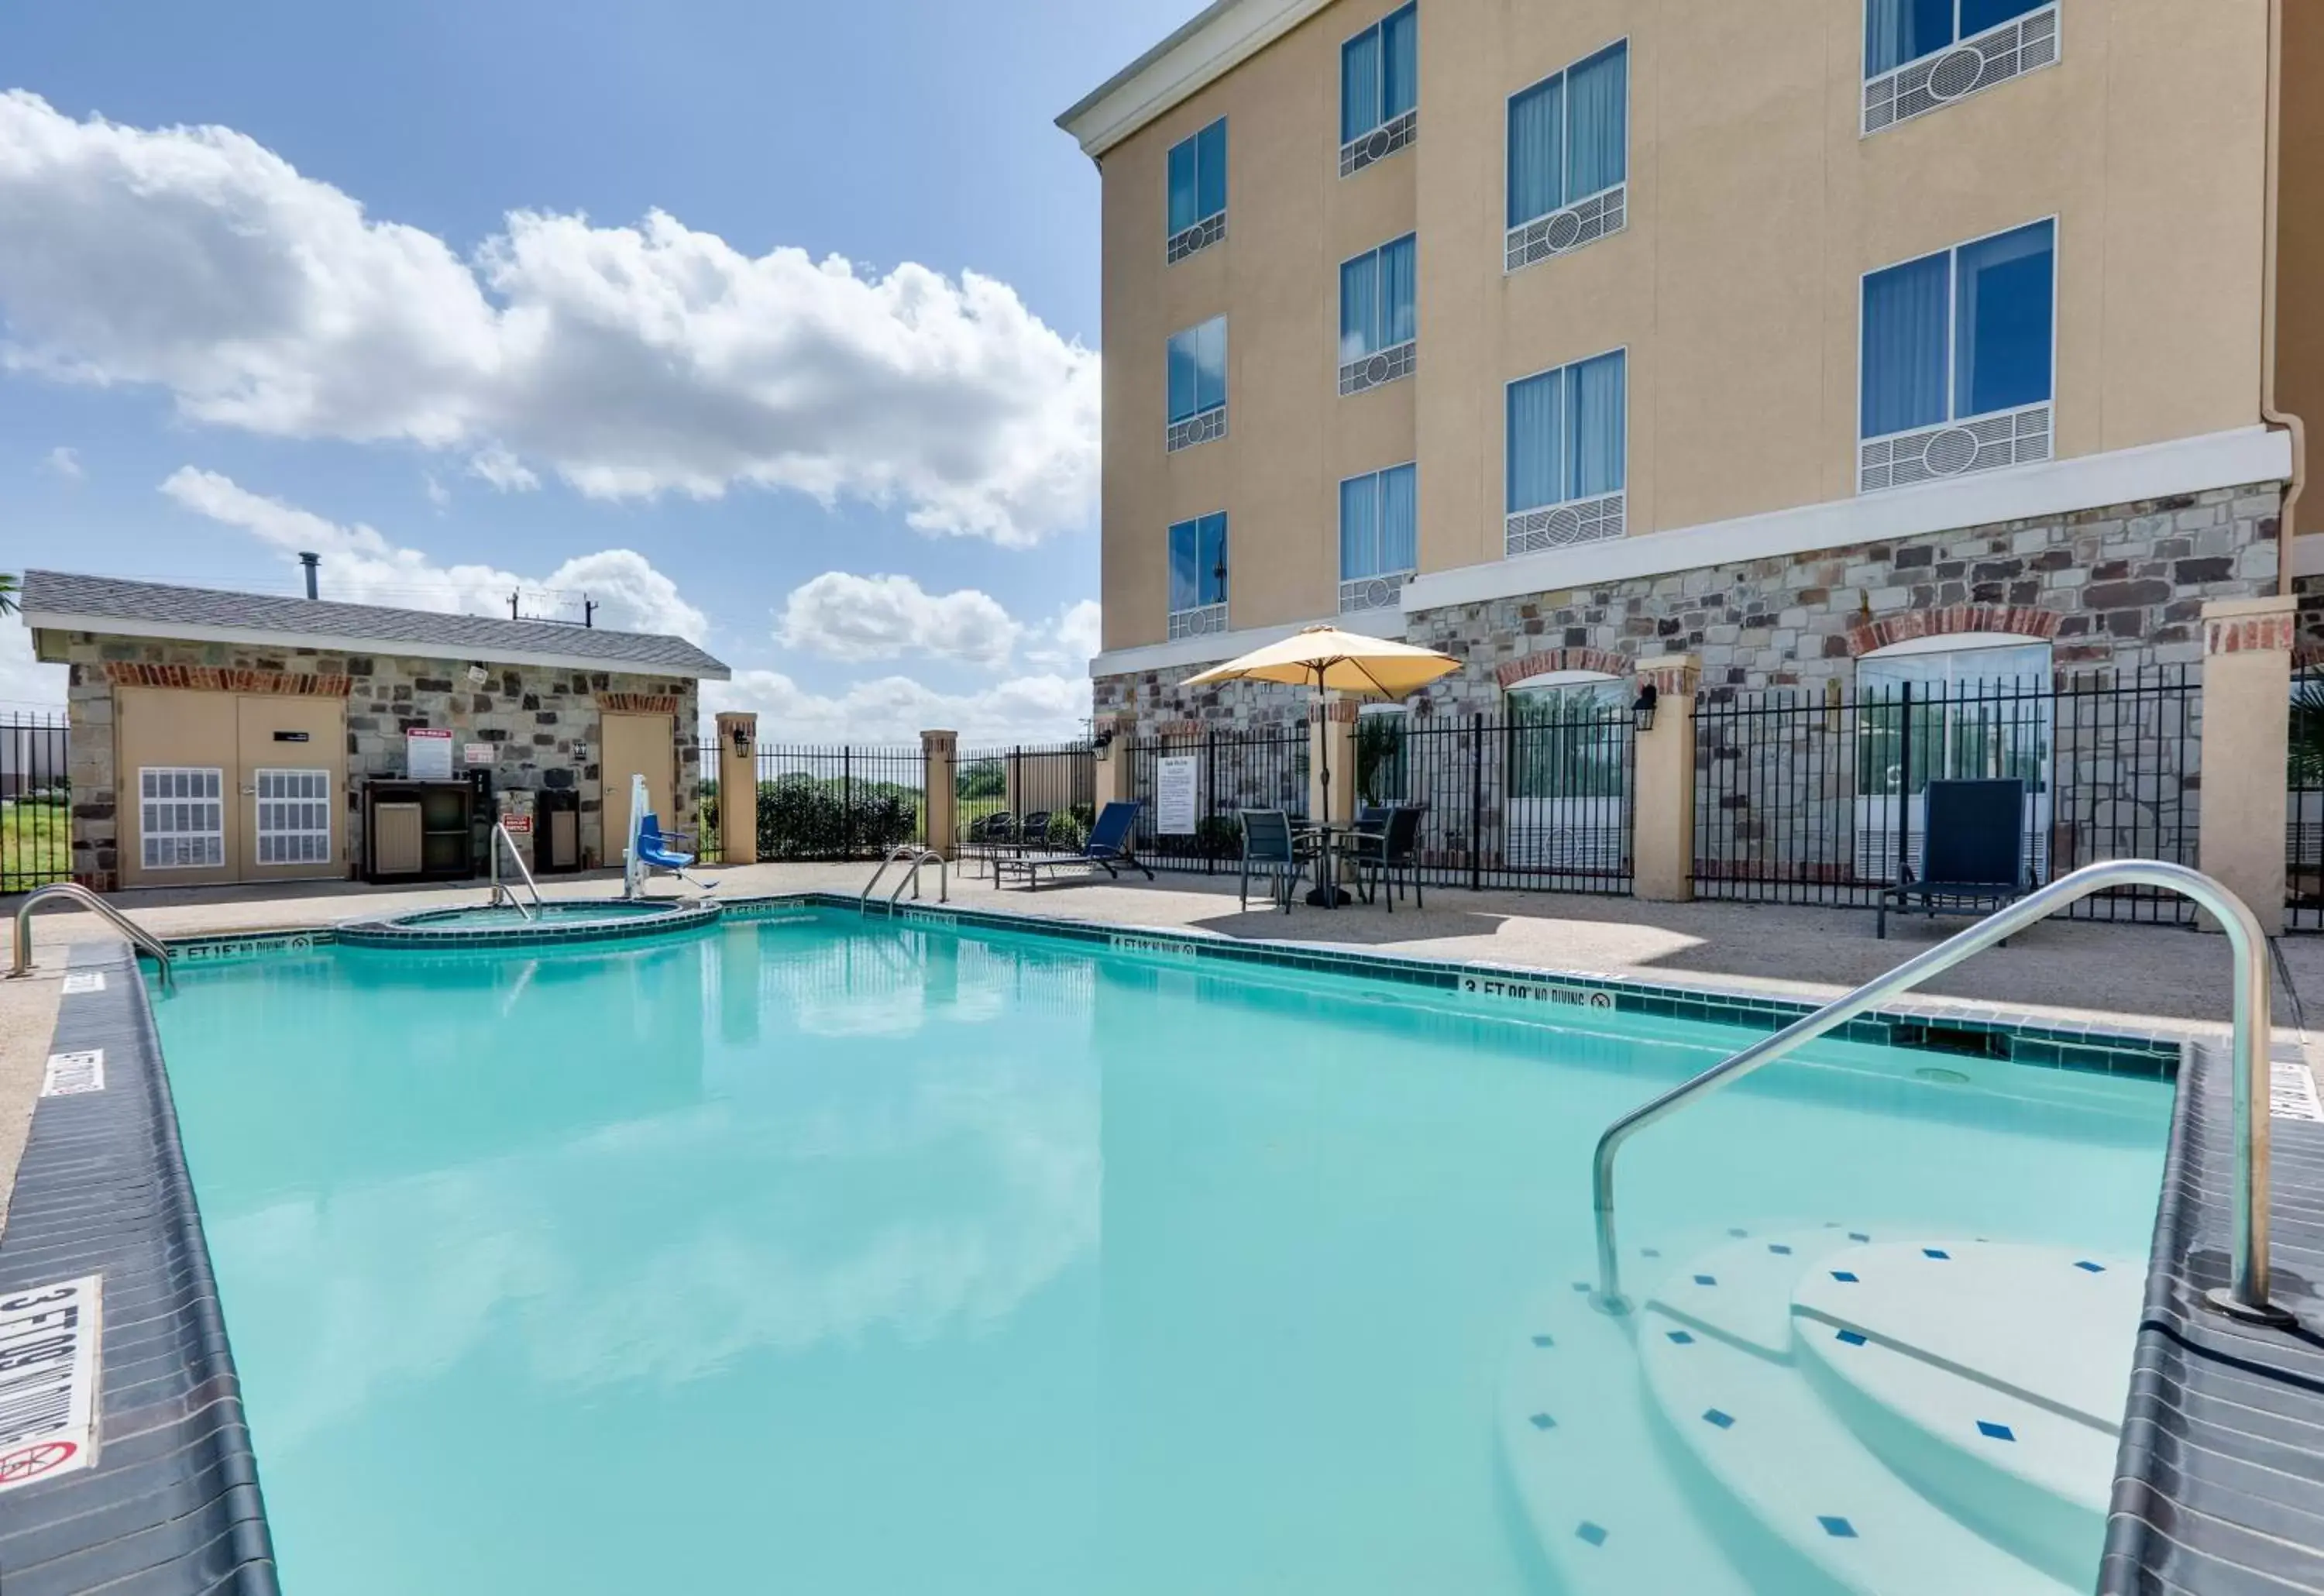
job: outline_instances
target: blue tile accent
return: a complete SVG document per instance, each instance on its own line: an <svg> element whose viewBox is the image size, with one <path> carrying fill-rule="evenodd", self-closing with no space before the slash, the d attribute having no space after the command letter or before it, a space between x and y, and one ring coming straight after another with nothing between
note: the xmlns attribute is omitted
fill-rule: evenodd
<svg viewBox="0 0 2324 1596"><path fill-rule="evenodd" d="M2080 1260L2075 1263L2074 1268L2093 1274L2105 1272L2104 1266L2089 1260Z"/></svg>
<svg viewBox="0 0 2324 1596"><path fill-rule="evenodd" d="M1705 1410L1702 1416L1703 1420L1722 1430L1731 1428L1736 1422L1732 1416L1714 1407Z"/></svg>
<svg viewBox="0 0 2324 1596"><path fill-rule="evenodd" d="M1935 1260L1950 1260L1950 1256L1949 1252L1941 1249L1925 1248L1921 1250L1924 1258Z"/></svg>
<svg viewBox="0 0 2324 1596"><path fill-rule="evenodd" d="M1584 1520L1577 1527L1576 1536L1592 1546L1602 1545L1608 1536L1608 1531L1597 1524Z"/></svg>
<svg viewBox="0 0 2324 1596"><path fill-rule="evenodd" d="M1849 1238L1851 1241L1861 1243L1868 1243L1872 1239L1868 1233L1858 1232L1849 1232Z"/></svg>
<svg viewBox="0 0 2324 1596"><path fill-rule="evenodd" d="M1979 1420L1977 1424L1978 1430L1984 1437L2012 1443L2016 1439L2011 1427L2006 1424Z"/></svg>
<svg viewBox="0 0 2324 1596"><path fill-rule="evenodd" d="M1747 1238L1748 1233L1747 1230L1742 1228L1730 1227L1727 1232L1731 1238L1741 1239Z"/></svg>
<svg viewBox="0 0 2324 1596"><path fill-rule="evenodd" d="M1649 1259L1659 1259L1661 1255L1659 1249L1652 1248L1642 1248L1639 1252L1642 1257Z"/></svg>
<svg viewBox="0 0 2324 1596"><path fill-rule="evenodd" d="M1785 1256L1791 1255L1794 1250L1790 1245L1783 1243L1769 1243L1767 1250L1772 1254Z"/></svg>
<svg viewBox="0 0 2324 1596"><path fill-rule="evenodd" d="M1587 1281L1577 1281L1572 1283L1572 1289L1579 1293L1587 1293L1592 1288L1591 1283Z"/></svg>
<svg viewBox="0 0 2324 1596"><path fill-rule="evenodd" d="M1708 1274L1698 1274L1692 1277L1693 1283L1699 1286L1709 1287L1715 1287L1718 1283L1715 1277Z"/></svg>
<svg viewBox="0 0 2324 1596"><path fill-rule="evenodd" d="M1855 1272L1845 1270L1831 1270L1831 1278L1840 1283L1858 1283L1859 1278Z"/></svg>
<svg viewBox="0 0 2324 1596"><path fill-rule="evenodd" d="M1674 1344L1683 1345L1692 1344L1695 1339L1691 1333L1683 1330L1673 1330L1666 1333L1667 1339Z"/></svg>
<svg viewBox="0 0 2324 1596"><path fill-rule="evenodd" d="M1553 1416L1545 1413L1537 1413L1530 1416L1529 1422L1537 1431L1546 1431L1554 1427L1556 1422Z"/></svg>
<svg viewBox="0 0 2324 1596"><path fill-rule="evenodd" d="M1836 1339L1844 1343L1853 1346L1862 1346L1868 1344L1868 1337L1861 1333L1850 1330L1841 1330L1836 1333Z"/></svg>
<svg viewBox="0 0 2324 1596"><path fill-rule="evenodd" d="M1850 1522L1843 1517L1819 1515L1818 1522L1827 1534L1836 1538L1858 1538L1858 1533Z"/></svg>
<svg viewBox="0 0 2324 1596"><path fill-rule="evenodd" d="M1534 1345L1537 1348L1548 1348L1554 1345L1554 1337L1545 1333L1534 1335L1531 1339Z"/></svg>

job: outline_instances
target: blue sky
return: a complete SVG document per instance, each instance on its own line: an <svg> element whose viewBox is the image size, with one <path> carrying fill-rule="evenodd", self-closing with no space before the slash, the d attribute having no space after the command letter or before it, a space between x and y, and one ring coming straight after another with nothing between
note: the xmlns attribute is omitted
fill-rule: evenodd
<svg viewBox="0 0 2324 1596"><path fill-rule="evenodd" d="M839 6L691 0L645 6L583 0L9 7L0 19L0 563L290 590L294 548L320 545L334 595L480 608L506 576L552 613L586 586L620 623L690 630L733 666L770 734L892 733L945 718L993 736L1069 730L1094 630L1098 178L1053 115L1185 17L1194 0L1010 0L977 7L872 0ZM0 650L0 699L55 698L12 623Z"/></svg>

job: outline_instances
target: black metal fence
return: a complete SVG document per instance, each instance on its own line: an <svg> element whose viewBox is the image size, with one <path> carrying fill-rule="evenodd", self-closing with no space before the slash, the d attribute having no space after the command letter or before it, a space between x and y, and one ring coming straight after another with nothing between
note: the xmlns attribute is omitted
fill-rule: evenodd
<svg viewBox="0 0 2324 1596"><path fill-rule="evenodd" d="M762 861L832 861L876 858L899 843L926 841L926 763L920 746L761 746L757 752L759 857Z"/></svg>
<svg viewBox="0 0 2324 1596"><path fill-rule="evenodd" d="M720 825L721 808L720 744L715 735L698 735L691 743L692 756L699 784L696 846L696 856L703 863L717 863L723 862L723 840ZM687 739L679 738L682 752L687 746Z"/></svg>
<svg viewBox="0 0 2324 1596"><path fill-rule="evenodd" d="M2297 931L2324 931L2324 670L2309 669L2295 675L2288 713L2286 929Z"/></svg>
<svg viewBox="0 0 2324 1596"><path fill-rule="evenodd" d="M1302 721L1286 726L1167 735L1116 746L1111 756L1128 761L1129 796L1140 803L1133 835L1138 857L1156 869L1208 872L1233 872L1241 852L1240 810L1268 807L1302 815L1308 808L1308 729Z"/></svg>
<svg viewBox="0 0 2324 1596"><path fill-rule="evenodd" d="M67 719L62 714L0 712L0 894L18 893L71 878L71 826Z"/></svg>
<svg viewBox="0 0 2324 1596"><path fill-rule="evenodd" d="M1698 703L1695 890L1700 898L1868 907L1908 867L1917 871L1925 837L1924 793L1931 780L2015 777L2025 784L2023 842L2029 878L2036 885L2097 860L2135 856L2194 863L2199 834L2200 677L2183 666L2009 682L1912 684L1752 692L1713 689ZM2085 899L2070 912L2081 918L2177 922L2192 909L2179 897L2138 888Z"/></svg>
<svg viewBox="0 0 2324 1596"><path fill-rule="evenodd" d="M1078 848L1085 839L1093 818L1095 768L1091 744L1080 742L1041 745L1023 744L962 751L954 756L954 835L967 849L999 842L1045 841L1059 848Z"/></svg>

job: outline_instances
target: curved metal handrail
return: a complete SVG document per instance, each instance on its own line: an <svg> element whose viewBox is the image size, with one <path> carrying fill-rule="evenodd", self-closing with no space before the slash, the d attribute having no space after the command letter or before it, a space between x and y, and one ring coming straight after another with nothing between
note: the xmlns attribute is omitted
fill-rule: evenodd
<svg viewBox="0 0 2324 1596"><path fill-rule="evenodd" d="M906 882L912 885L916 899L921 896L919 872L932 859L939 867L940 902L948 902L948 871L945 857L940 852L906 842L890 848L859 896L859 909L868 909L870 898L890 865L901 860L908 860L909 869L890 892L888 900L890 904L897 902Z"/></svg>
<svg viewBox="0 0 2324 1596"><path fill-rule="evenodd" d="M504 899L518 909L525 923L530 924L544 906L532 874L524 863L503 818L494 820L489 845L491 896L489 901L495 908ZM529 909L500 879L500 856L503 844L532 900L532 908Z"/></svg>
<svg viewBox="0 0 2324 1596"><path fill-rule="evenodd" d="M1617 1120L1598 1140L1592 1167L1599 1278L1596 1305L1612 1314L1628 1310L1620 1290L1615 1226L1614 1159L1627 1139L1708 1093L1723 1087L1844 1024L1880 1001L1901 993L2087 896L2120 886L2150 886L2188 897L2216 918L2226 934L2236 971L2232 1012L2232 1082L2235 1164L2232 1282L2207 1295L2214 1308L2243 1320L2282 1324L2291 1317L2270 1303L2268 1213L2270 1131L2267 1103L2272 1026L2270 958L2264 934L2247 906L2218 881L2189 867L2159 862L2121 859L2086 866L2028 896Z"/></svg>
<svg viewBox="0 0 2324 1596"><path fill-rule="evenodd" d="M172 956L164 943L86 887L71 882L58 882L38 888L25 897L15 911L11 980L28 974L32 963L31 916L36 905L51 898L65 899L98 914L124 934L136 948L152 955L159 966L163 993L174 994Z"/></svg>

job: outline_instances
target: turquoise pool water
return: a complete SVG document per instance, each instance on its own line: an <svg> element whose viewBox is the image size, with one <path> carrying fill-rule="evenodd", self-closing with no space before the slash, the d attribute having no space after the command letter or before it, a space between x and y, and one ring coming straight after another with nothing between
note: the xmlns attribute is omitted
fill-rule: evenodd
<svg viewBox="0 0 2324 1596"><path fill-rule="evenodd" d="M298 1594L766 1591L842 1593L1532 1592L1602 1587L1505 1453L1509 1355L1542 1297L1589 1275L1588 1149L1609 1119L1738 1045L1731 1030L1568 1010L1509 1019L1399 987L1305 975L1234 977L1038 938L917 930L830 914L810 923L734 922L667 945L443 954L351 948L184 972L158 1020L247 1404L286 1588ZM1786 1225L1914 1226L2097 1254L2144 1256L2171 1099L2167 1085L1948 1058L1830 1045L1642 1135L1623 1160L1624 1242L1676 1252ZM1694 1586L1711 1592L1758 1580L1746 1546ZM1664 1468L1649 1426L1623 1466ZM1600 1385L1634 1389L1638 1371L1610 1357Z"/></svg>

